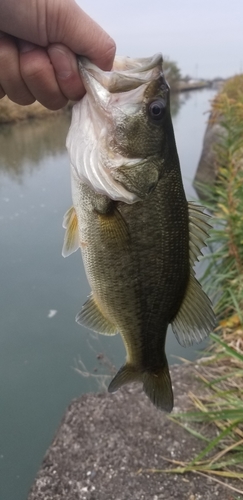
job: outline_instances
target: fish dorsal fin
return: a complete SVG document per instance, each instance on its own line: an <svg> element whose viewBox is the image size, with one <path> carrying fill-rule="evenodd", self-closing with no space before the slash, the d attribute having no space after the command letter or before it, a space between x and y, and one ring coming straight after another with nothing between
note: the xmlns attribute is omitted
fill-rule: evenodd
<svg viewBox="0 0 243 500"><path fill-rule="evenodd" d="M191 267L197 261L199 256L202 255L201 249L206 246L205 240L209 237L208 232L211 227L208 221L210 218L210 216L204 213L204 208L192 202L188 202L189 222L189 256Z"/></svg>
<svg viewBox="0 0 243 500"><path fill-rule="evenodd" d="M104 316L100 310L92 294L82 307L81 311L76 315L76 322L98 333L106 335L114 335L118 332L116 327L110 322Z"/></svg>
<svg viewBox="0 0 243 500"><path fill-rule="evenodd" d="M73 206L65 213L63 220L63 227L66 229L64 238L64 242L62 250L62 254L64 258L70 255L76 251L79 247L78 221L77 218L76 212Z"/></svg>
<svg viewBox="0 0 243 500"><path fill-rule="evenodd" d="M215 317L210 300L203 290L200 284L196 279L193 267L200 254L202 254L201 249L206 246L205 242L208 237L208 232L211 226L208 222L209 216L204 213L204 208L189 201L188 205L189 217L189 242L190 276L185 295L179 311L171 324L173 331L179 343L185 347L193 344L193 342L199 342L208 336L215 326Z"/></svg>
<svg viewBox="0 0 243 500"><path fill-rule="evenodd" d="M195 342L199 343L201 341L206 338L215 326L215 317L210 299L208 297L204 292L200 284L196 279L192 270L190 277L185 296L178 312L171 324L174 333L179 343L184 347L191 345Z"/></svg>

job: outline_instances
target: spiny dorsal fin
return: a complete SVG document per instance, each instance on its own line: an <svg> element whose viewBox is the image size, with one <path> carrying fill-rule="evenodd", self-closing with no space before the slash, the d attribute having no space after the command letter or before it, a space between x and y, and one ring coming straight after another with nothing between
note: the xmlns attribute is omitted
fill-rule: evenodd
<svg viewBox="0 0 243 500"><path fill-rule="evenodd" d="M73 206L65 213L63 220L63 226L66 230L65 232L64 241L63 245L62 252L63 257L66 257L70 255L76 251L79 247L78 221L77 218L76 212Z"/></svg>
<svg viewBox="0 0 243 500"><path fill-rule="evenodd" d="M208 237L208 232L211 226L208 221L210 218L210 216L204 213L205 208L192 202L188 202L189 222L189 247L190 251L189 254L190 264L193 266L196 260L197 261L199 256L202 255L201 249L206 246L205 242Z"/></svg>
<svg viewBox="0 0 243 500"><path fill-rule="evenodd" d="M95 301L94 297L91 295L87 301L82 307L81 311L76 315L76 322L98 333L106 335L114 335L119 332L117 332L117 328L104 317L98 306Z"/></svg>
<svg viewBox="0 0 243 500"><path fill-rule="evenodd" d="M171 324L174 333L179 343L184 347L192 345L194 341L198 343L209 335L215 326L215 317L210 299L208 297L204 292L200 284L196 279L192 269L191 271L190 277L185 296L178 312Z"/></svg>

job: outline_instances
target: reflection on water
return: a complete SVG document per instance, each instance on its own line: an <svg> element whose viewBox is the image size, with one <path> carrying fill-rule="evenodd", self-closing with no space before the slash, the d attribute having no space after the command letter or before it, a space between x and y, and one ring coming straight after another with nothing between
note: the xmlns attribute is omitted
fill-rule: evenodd
<svg viewBox="0 0 243 500"><path fill-rule="evenodd" d="M118 369L124 361L124 347L119 336L95 336L75 323L74 318L90 291L81 262L81 257L78 252L66 259L61 258L61 249L64 235L61 218L71 204L69 163L65 143L70 117L64 116L41 121L33 121L0 128L0 270L1 280L0 295L1 319L0 342L0 441L0 499L13 500L25 498L45 452L52 438L64 411L71 399L87 391L98 390L93 374L104 375L104 368L100 364L100 356L103 352ZM205 113L212 93L205 91L176 95L172 98L175 132L184 180L190 178L186 184L189 193L200 152L206 121ZM166 345L169 363L176 362L175 355L190 359L195 358L195 348L183 349L170 331ZM90 373L91 377L81 377L73 368L77 368L85 374Z"/></svg>
<svg viewBox="0 0 243 500"><path fill-rule="evenodd" d="M170 109L172 117L173 118L177 115L181 107L184 103L186 101L185 96L181 93L171 93L170 96Z"/></svg>
<svg viewBox="0 0 243 500"><path fill-rule="evenodd" d="M68 113L55 117L51 117L47 119L39 120L30 120L25 122L21 122L11 125L0 126L0 173L4 172L13 177L23 177L27 170L31 170L37 168L39 163L43 161L45 157L58 155L66 150L65 143L67 132L70 122L71 117Z"/></svg>

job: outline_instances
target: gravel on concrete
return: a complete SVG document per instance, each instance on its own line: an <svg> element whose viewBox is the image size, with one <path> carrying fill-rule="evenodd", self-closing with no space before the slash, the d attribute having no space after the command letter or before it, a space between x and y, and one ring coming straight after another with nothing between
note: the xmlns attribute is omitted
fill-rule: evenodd
<svg viewBox="0 0 243 500"><path fill-rule="evenodd" d="M196 474L188 473L184 475L152 472L147 469L163 469L172 466L166 459L183 461L192 459L202 448L204 444L181 427L168 419L166 414L155 409L140 388L128 386L113 395L107 393L97 394L86 394L71 403L66 412L54 439L44 458L39 472L28 496L28 500L191 500L231 500L240 498L237 494L210 478ZM189 407L188 390L196 392L201 389L192 365L184 366L171 366L175 403L174 411L184 410Z"/></svg>

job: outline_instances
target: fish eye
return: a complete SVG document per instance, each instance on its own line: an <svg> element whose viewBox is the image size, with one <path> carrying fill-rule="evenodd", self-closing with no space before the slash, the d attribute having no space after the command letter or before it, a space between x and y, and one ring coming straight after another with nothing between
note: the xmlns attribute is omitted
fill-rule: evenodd
<svg viewBox="0 0 243 500"><path fill-rule="evenodd" d="M149 108L149 114L151 118L155 121L159 121L164 117L166 109L166 103L162 100L160 100L158 99L150 103Z"/></svg>

